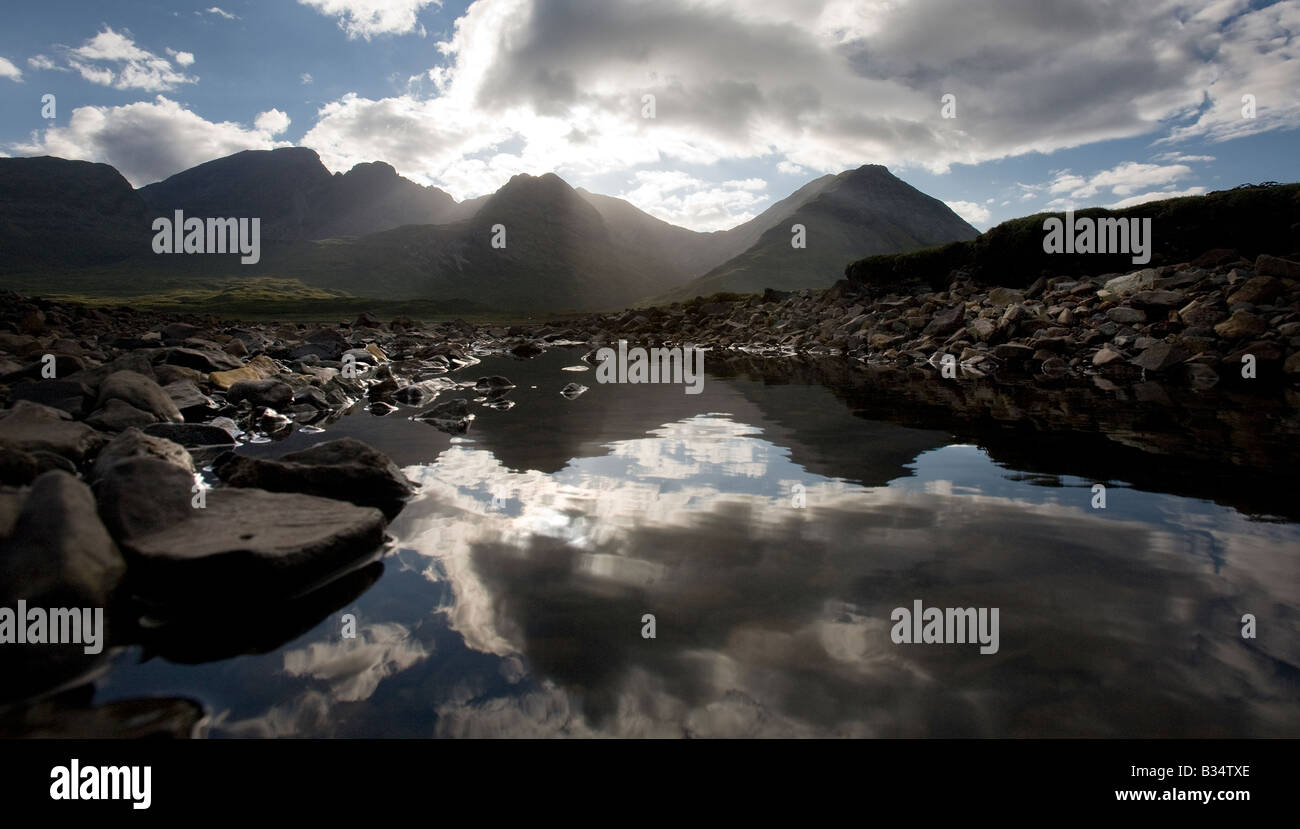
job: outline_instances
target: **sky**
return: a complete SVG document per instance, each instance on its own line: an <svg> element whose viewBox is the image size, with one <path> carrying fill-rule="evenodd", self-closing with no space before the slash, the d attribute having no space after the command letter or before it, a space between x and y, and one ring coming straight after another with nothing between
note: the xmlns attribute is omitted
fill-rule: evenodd
<svg viewBox="0 0 1300 829"><path fill-rule="evenodd" d="M575 187L621 197L661 219L697 230L725 229L747 220L817 176L876 163L946 204L981 231L1015 216L1070 207L1118 206L1266 181L1300 181L1300 2L1141 0L473 0L219 0L223 4L44 0L10 8L0 39L0 156L50 155L109 163L138 188L202 162L247 149L308 146L336 173L367 161L387 161L403 176L465 199L494 191L516 174L555 172Z"/></svg>

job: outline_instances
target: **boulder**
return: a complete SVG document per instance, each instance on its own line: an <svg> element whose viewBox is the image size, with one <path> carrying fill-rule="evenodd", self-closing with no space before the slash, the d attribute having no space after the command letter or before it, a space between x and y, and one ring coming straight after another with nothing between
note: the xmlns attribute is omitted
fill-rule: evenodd
<svg viewBox="0 0 1300 829"><path fill-rule="evenodd" d="M79 462L101 445L104 439L96 430L82 423L72 422L67 413L28 401L18 401L0 420L0 444L27 452L48 451Z"/></svg>
<svg viewBox="0 0 1300 829"><path fill-rule="evenodd" d="M223 453L213 464L213 472L229 486L256 488L276 492L300 492L378 508L390 519L400 512L412 488L398 467L385 455L361 441L346 437L325 442L307 449L287 454L275 460L238 455L232 452Z"/></svg>
<svg viewBox="0 0 1300 829"><path fill-rule="evenodd" d="M113 399L121 400L142 411L150 413L160 421L183 422L182 415L167 393L158 385L152 377L128 370L111 373L99 387L98 407L103 407L108 400Z"/></svg>

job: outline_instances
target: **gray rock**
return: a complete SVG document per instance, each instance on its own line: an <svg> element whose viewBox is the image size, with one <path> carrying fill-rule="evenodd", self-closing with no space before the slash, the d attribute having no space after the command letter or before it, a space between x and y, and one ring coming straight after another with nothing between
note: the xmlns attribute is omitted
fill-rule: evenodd
<svg viewBox="0 0 1300 829"><path fill-rule="evenodd" d="M169 349L165 362L169 364L181 366L205 373L237 369L243 366L242 361L228 353L211 349L204 349L181 347Z"/></svg>
<svg viewBox="0 0 1300 829"><path fill-rule="evenodd" d="M1244 303L1255 305L1270 303L1282 293L1284 288L1282 281L1272 276L1256 276L1246 281L1231 294L1227 300L1229 306Z"/></svg>
<svg viewBox="0 0 1300 829"><path fill-rule="evenodd" d="M1103 289L1118 297L1124 297L1142 291L1155 289L1157 277L1157 271L1151 267L1126 275L1113 278L1105 283Z"/></svg>
<svg viewBox="0 0 1300 829"><path fill-rule="evenodd" d="M136 408L123 400L114 398L106 401L103 407L85 419L86 424L102 431L117 433L131 427L141 427L157 422L158 418L152 414Z"/></svg>
<svg viewBox="0 0 1300 829"><path fill-rule="evenodd" d="M130 428L118 435L103 448L97 457L90 475L92 481L99 481L111 466L119 462L131 458L146 457L164 461L177 467L191 477L195 471L192 458L182 445L162 437L148 434L136 428ZM171 426L171 424L154 424L158 426Z"/></svg>
<svg viewBox="0 0 1300 829"><path fill-rule="evenodd" d="M1138 309L1122 306L1118 306L1107 311L1107 318L1114 322L1124 325L1137 325L1146 322L1146 313Z"/></svg>
<svg viewBox="0 0 1300 829"><path fill-rule="evenodd" d="M1161 342L1145 350L1130 362L1150 372L1163 372L1182 364L1191 356L1183 348L1176 344Z"/></svg>
<svg viewBox="0 0 1300 829"><path fill-rule="evenodd" d="M924 334L938 337L949 335L962 327L965 311L964 305L958 305L947 310L936 313L923 330Z"/></svg>
<svg viewBox="0 0 1300 829"><path fill-rule="evenodd" d="M239 488L220 488L207 491L205 508L190 507L191 491L179 489L184 482L163 462L140 459L117 464L111 471L114 477L135 464L165 467L173 479L150 484L149 469L137 474L103 497L123 520L120 544L131 565L132 585L148 602L185 607L228 603L234 595L245 601L296 595L312 589L377 550L383 540L384 516L379 510L315 496ZM170 509L149 511L149 502L161 497L171 502Z"/></svg>
<svg viewBox="0 0 1300 829"><path fill-rule="evenodd" d="M234 445L235 439L228 430L216 425L192 423L183 424L155 424L143 428L146 434L165 439L185 447L198 447Z"/></svg>
<svg viewBox="0 0 1300 829"><path fill-rule="evenodd" d="M21 597L34 605L53 607L104 607L126 571L125 562L97 514L95 501L88 487L67 472L51 471L36 477L0 555L0 591L8 606Z"/></svg>
<svg viewBox="0 0 1300 829"><path fill-rule="evenodd" d="M1237 339L1257 336L1265 332L1268 327L1266 320L1247 311L1238 310L1228 319L1214 326L1214 332L1224 339Z"/></svg>
<svg viewBox="0 0 1300 829"><path fill-rule="evenodd" d="M81 423L72 422L67 413L28 401L19 401L0 420L0 445L29 452L48 451L79 462L103 444L104 438L94 429Z"/></svg>
<svg viewBox="0 0 1300 829"><path fill-rule="evenodd" d="M160 421L183 422L183 418L179 410L168 395L152 378L130 370L113 372L100 384L98 404L101 408L109 399L119 399L143 411L151 413Z"/></svg>
<svg viewBox="0 0 1300 829"><path fill-rule="evenodd" d="M10 391L10 400L28 400L68 412L72 417L80 419L86 412L86 403L92 391L82 382L76 380L44 379L28 379L15 384Z"/></svg>
<svg viewBox="0 0 1300 829"><path fill-rule="evenodd" d="M286 383L271 379L263 380L239 380L232 385L227 394L228 403L237 404L246 400L253 404L277 409L286 406L292 401L294 393L292 387Z"/></svg>
<svg viewBox="0 0 1300 829"><path fill-rule="evenodd" d="M222 481L231 486L257 488L275 492L297 492L331 498L380 509L390 519L400 512L412 488L398 467L385 455L361 441L346 437L325 442L301 451L290 453L274 460L224 453L213 463L213 470Z"/></svg>
<svg viewBox="0 0 1300 829"><path fill-rule="evenodd" d="M187 421L199 420L213 412L218 407L215 401L201 391L195 383L189 379L174 381L162 387Z"/></svg>

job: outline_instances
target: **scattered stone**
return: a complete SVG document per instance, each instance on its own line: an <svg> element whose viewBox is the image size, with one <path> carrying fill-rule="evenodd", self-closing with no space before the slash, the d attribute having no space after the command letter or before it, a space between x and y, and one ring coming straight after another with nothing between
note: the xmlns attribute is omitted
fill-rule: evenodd
<svg viewBox="0 0 1300 829"><path fill-rule="evenodd" d="M140 410L151 414L160 421L183 422L184 418L167 393L150 377L128 370L114 372L105 379L99 388L98 406L102 408L109 399L121 400Z"/></svg>

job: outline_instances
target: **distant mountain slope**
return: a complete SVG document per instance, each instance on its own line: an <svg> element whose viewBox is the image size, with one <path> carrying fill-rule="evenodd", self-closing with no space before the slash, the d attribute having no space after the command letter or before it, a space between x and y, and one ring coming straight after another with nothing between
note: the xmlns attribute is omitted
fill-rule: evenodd
<svg viewBox="0 0 1300 829"><path fill-rule="evenodd" d="M768 226L749 249L684 285L652 299L652 303L678 301L723 291L756 292L770 287L785 290L827 287L842 277L844 263L871 255L904 252L947 242L974 239L979 233L941 202L904 183L880 165L866 165L855 170L818 179L779 204L781 218ZM801 224L805 227L806 248L792 247L792 225ZM804 194L802 204L794 198Z"/></svg>
<svg viewBox="0 0 1300 829"><path fill-rule="evenodd" d="M43 156L35 158L0 158L0 269L70 267L105 264L117 261L146 248L151 236L144 201L119 172L110 165Z"/></svg>
<svg viewBox="0 0 1300 829"><path fill-rule="evenodd" d="M662 251L648 250L625 228L614 230L589 200L552 173L541 176L517 175L485 202L471 219L443 225L407 226L354 239L333 239L271 251L265 262L265 273L297 278L319 287L354 291L362 284L370 295L390 298L467 299L505 309L595 309L621 307L680 283L688 275ZM494 226L505 227L505 248L493 248Z"/></svg>
<svg viewBox="0 0 1300 829"><path fill-rule="evenodd" d="M299 147L241 152L202 164L138 190L154 215L170 215L175 209L199 217L260 217L262 237L266 239L295 240L361 235L411 224L435 224L462 218L455 199L437 188L421 186L398 175L393 167L383 162L358 164L345 174L330 174L313 150Z"/></svg>

